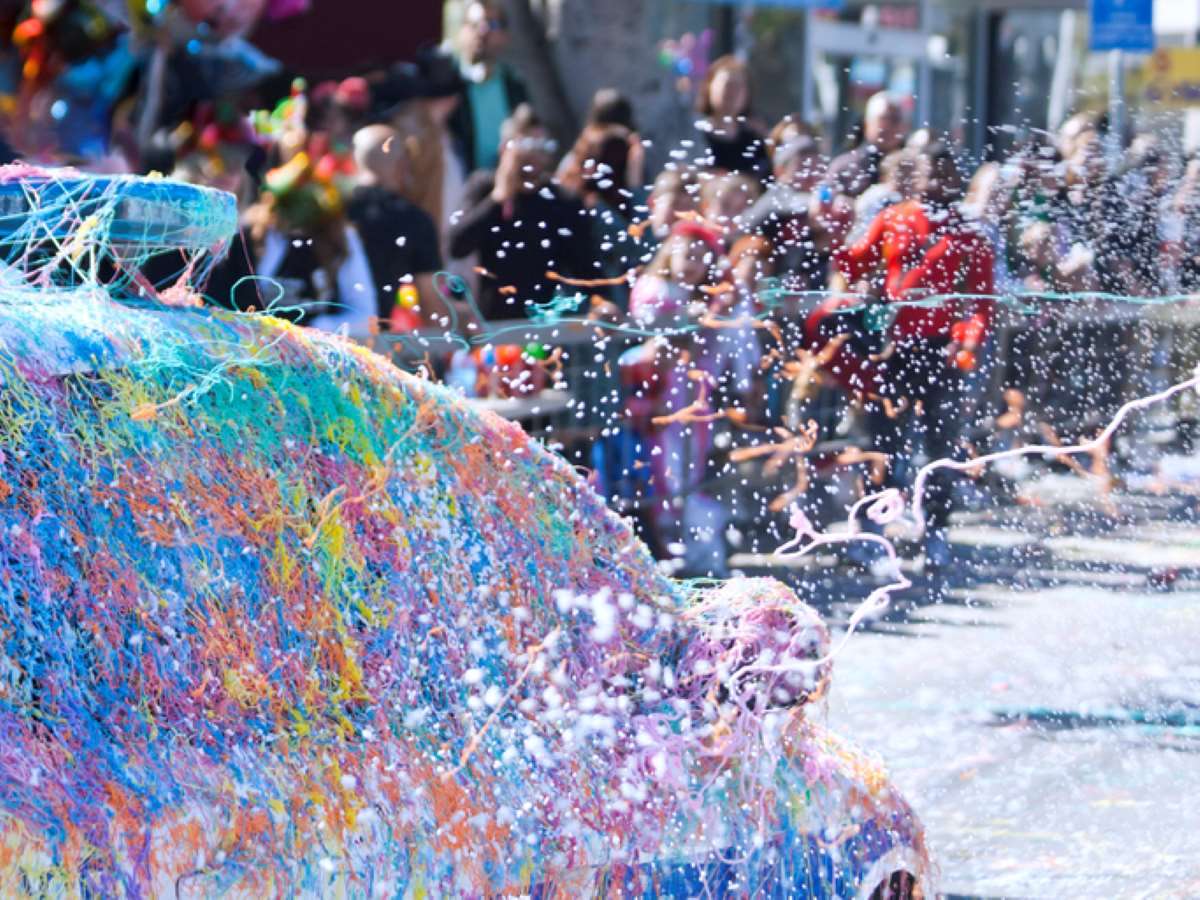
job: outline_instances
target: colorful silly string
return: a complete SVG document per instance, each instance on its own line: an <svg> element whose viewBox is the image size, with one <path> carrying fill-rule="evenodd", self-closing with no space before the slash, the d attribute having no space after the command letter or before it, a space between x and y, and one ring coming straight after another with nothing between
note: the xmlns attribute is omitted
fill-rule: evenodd
<svg viewBox="0 0 1200 900"><path fill-rule="evenodd" d="M131 288L149 297L157 294L139 275L148 260L162 253L174 253L181 262L180 279L188 283L204 279L211 265L223 254L237 223L236 200L223 192L156 179L86 176L72 170L47 171L18 163L0 168L0 255L11 281L43 289L53 286L71 287L101 283L101 273L106 273L105 288L114 292Z"/></svg>
<svg viewBox="0 0 1200 900"><path fill-rule="evenodd" d="M628 322L613 322L606 319L564 315L578 311L588 299L582 292L557 294L552 300L530 306L527 324L506 324L499 328L487 324L466 281L454 273L438 272L434 280L435 288L447 307L447 327L436 336L462 349L502 342L510 335L518 339L535 328L568 324L584 325L617 335L635 338L671 337L697 333L709 327L740 324L745 317L706 315L690 321L681 320L666 326ZM1200 297L1194 294L1175 294L1150 297L1114 294L1100 291L1057 292L1049 291L1018 291L1001 294L941 293L880 303L877 299L856 292L798 291L782 287L779 279L767 279L756 295L762 310L747 317L756 323L766 323L785 310L784 301L798 302L806 308L828 300L853 301L838 306L837 311L842 314L886 310L890 313L903 308L930 309L950 304L987 302L1006 306L1026 315L1038 312L1037 302L1044 301L1052 305L1065 304L1104 303L1143 307L1157 307L1196 302ZM398 344L410 352L419 351L430 335L421 333L401 333L394 336ZM478 325L464 330L451 301L465 301ZM574 284L572 279L558 279L568 285Z"/></svg>
<svg viewBox="0 0 1200 900"><path fill-rule="evenodd" d="M505 422L475 415L444 390L400 376L366 351L268 319L189 309L168 323L152 306L111 306L96 325L125 338L98 371L46 382L25 373L55 370L37 342L62 327L36 307L0 305L5 392L15 408L3 417L0 523L8 537L1 605L20 650L0 719L15 755L0 764L8 820L0 821L0 839L13 855L3 879L37 871L48 891L84 877L99 891L127 883L158 891L205 859L192 878L212 889L317 888L331 878L354 890L422 884L431 892L509 890L559 882L577 867L637 883L687 884L683 861L708 858L694 834L712 835L714 860L745 859L741 878L790 884L805 859L761 855L754 834L813 853L785 808L808 793L810 814L869 796L858 818L873 841L907 816L878 781L848 792L838 773L848 755L787 726L796 768L761 743L761 728L822 691L828 668L759 668L822 655L827 639L819 622L781 586L746 581L688 598L661 577L629 531L571 471ZM221 389L179 394L197 372L222 371ZM143 871L132 848L145 840L157 848ZM631 862L652 851L663 865L645 870ZM102 339L75 325L87 347ZM148 364L138 358L138 346L156 348ZM754 812L730 821L745 798ZM75 760L67 769L58 760L59 745ZM90 858L86 877L69 859ZM824 788L802 779L821 770ZM52 839L33 826L55 822Z"/></svg>
<svg viewBox="0 0 1200 900"><path fill-rule="evenodd" d="M136 299L96 280L97 267L54 262L87 223L61 206L62 230L0 289L0 806L0 892L49 894L316 893L448 895L715 894L799 884L817 896L845 895L898 866L926 875L920 825L875 764L804 718L803 706L826 690L828 634L814 613L778 582L746 580L694 591L665 579L631 531L568 466L504 420L474 411L452 392L403 374L364 348L272 318ZM149 248L105 243L121 218L116 202L78 242L82 259L141 254Z"/></svg>

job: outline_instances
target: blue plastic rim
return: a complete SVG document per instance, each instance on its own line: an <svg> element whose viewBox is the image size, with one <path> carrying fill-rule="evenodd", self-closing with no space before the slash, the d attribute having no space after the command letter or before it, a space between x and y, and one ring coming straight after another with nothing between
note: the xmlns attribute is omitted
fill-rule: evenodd
<svg viewBox="0 0 1200 900"><path fill-rule="evenodd" d="M97 240L112 245L149 251L174 249L198 251L208 249L232 238L238 230L237 202L232 194L205 187L164 179L129 176L93 176L69 171L30 170L28 174L0 181L0 242L19 243L48 239L68 240L89 222Z"/></svg>

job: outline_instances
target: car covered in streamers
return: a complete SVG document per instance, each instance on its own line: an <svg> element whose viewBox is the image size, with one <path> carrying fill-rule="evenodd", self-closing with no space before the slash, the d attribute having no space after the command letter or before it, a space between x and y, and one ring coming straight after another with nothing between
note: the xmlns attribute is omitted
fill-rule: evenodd
<svg viewBox="0 0 1200 900"><path fill-rule="evenodd" d="M786 587L766 579L687 587L663 577L636 537L571 468L509 423L339 337L317 334L266 314L235 314L198 303L188 286L237 226L231 198L171 183L0 169L5 265L0 277L0 889L4 895L173 896L898 897L933 896L921 824L877 764L805 715L830 685L829 636L821 620ZM190 254L179 285L151 297L136 268L159 249Z"/></svg>

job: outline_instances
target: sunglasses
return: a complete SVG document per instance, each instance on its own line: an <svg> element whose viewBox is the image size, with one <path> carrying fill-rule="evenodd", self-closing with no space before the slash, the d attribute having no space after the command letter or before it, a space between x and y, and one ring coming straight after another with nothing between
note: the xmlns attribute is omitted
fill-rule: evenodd
<svg viewBox="0 0 1200 900"><path fill-rule="evenodd" d="M469 19L469 24L473 27L480 30L497 31L503 31L507 30L507 23L505 19L496 17L481 17Z"/></svg>

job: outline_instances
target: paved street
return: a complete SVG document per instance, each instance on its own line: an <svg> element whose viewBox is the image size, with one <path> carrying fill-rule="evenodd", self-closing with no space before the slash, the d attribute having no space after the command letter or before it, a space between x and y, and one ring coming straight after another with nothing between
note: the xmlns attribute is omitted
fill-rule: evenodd
<svg viewBox="0 0 1200 900"><path fill-rule="evenodd" d="M898 610L850 642L836 665L827 723L879 754L924 819L947 895L976 897L1200 897L1200 580L1200 528L1170 521L1189 518L1187 505L1170 498L1138 496L1112 498L1127 514L1114 521L1098 505L1059 496L1052 507L1009 509L957 527L953 536L964 567L939 599L924 582L905 595ZM799 574L796 581L833 621L845 612L852 579Z"/></svg>

